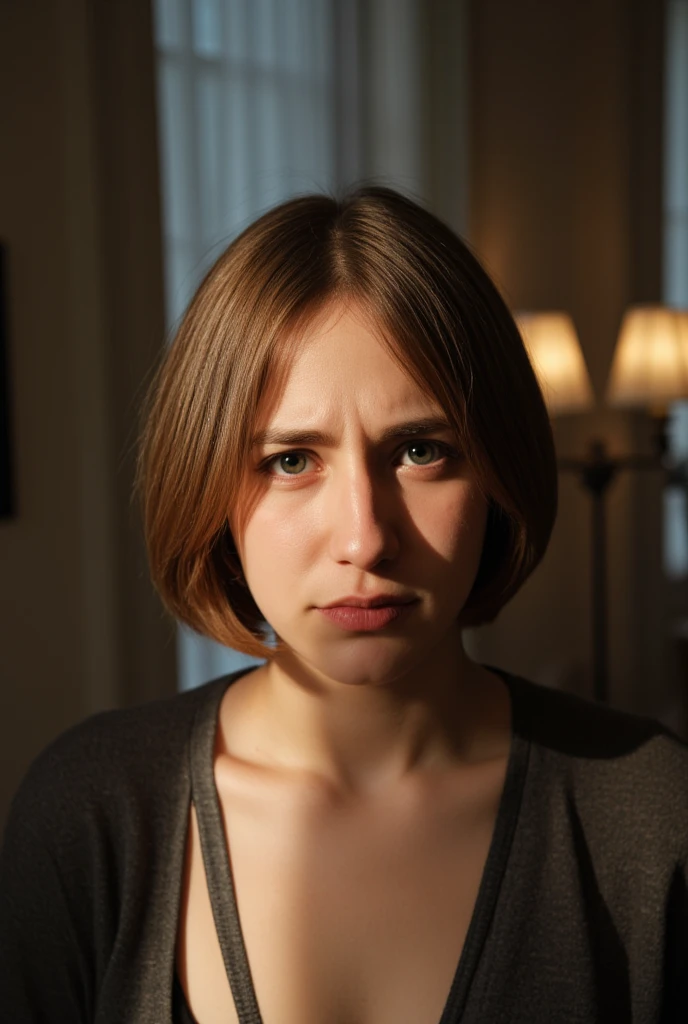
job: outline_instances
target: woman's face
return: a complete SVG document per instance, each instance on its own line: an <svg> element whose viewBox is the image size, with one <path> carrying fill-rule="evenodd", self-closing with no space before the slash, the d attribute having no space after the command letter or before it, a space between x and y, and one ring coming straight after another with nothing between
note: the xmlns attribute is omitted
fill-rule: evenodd
<svg viewBox="0 0 688 1024"><path fill-rule="evenodd" d="M440 406L420 390L393 359L356 307L335 306L306 333L287 374L284 388L257 424L257 431L273 435L255 445L248 480L256 496L239 536L234 532L246 580L258 608L280 638L299 660L329 678L351 683L390 681L418 665L452 632L477 574L488 509ZM346 628L319 610L345 597L374 597L382 592L413 600L396 619L377 629ZM415 422L439 420L416 433L394 433ZM278 441L275 435L303 435Z"/></svg>

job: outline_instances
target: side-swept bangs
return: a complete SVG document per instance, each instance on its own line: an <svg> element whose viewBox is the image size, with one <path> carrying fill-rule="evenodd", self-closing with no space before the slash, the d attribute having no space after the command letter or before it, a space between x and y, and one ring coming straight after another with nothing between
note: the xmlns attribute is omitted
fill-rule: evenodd
<svg viewBox="0 0 688 1024"><path fill-rule="evenodd" d="M269 630L246 585L228 519L228 510L239 509L251 442L262 401L284 372L299 329L334 300L356 302L399 363L442 407L489 503L488 523L478 575L460 619L464 627L491 622L541 561L552 531L557 507L557 469L551 429L545 405L516 324L494 284L465 243L428 211L390 189L365 186L339 201L324 195L301 196L269 211L231 243L202 281L157 372L147 403L140 447L138 480L152 578L168 611L193 629L241 652L269 659L275 652L266 642Z"/></svg>

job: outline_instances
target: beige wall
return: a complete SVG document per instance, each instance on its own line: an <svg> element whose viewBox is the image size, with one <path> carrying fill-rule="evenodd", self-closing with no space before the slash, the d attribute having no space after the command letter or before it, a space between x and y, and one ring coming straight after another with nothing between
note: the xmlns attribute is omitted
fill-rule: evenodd
<svg viewBox="0 0 688 1024"><path fill-rule="evenodd" d="M470 238L515 309L561 308L573 315L598 397L602 396L622 313L629 302L660 299L661 243L662 4L652 0L581 0L577 3L495 0L474 0L470 7L471 109L471 173ZM660 714L670 713L679 691L667 637L666 596L661 569L661 487L658 473L620 475L608 493L610 684L613 704ZM560 515L545 562L496 623L469 638L476 655L551 684L590 693L590 499L573 477L561 474ZM592 436L606 437L613 452L649 451L649 422L641 415L628 415L601 408L585 418L569 417L554 423L559 455L583 455Z"/></svg>
<svg viewBox="0 0 688 1024"><path fill-rule="evenodd" d="M15 519L0 522L0 820L27 762L57 733L91 711L174 689L173 643L146 580L133 513L129 509L133 412L141 380L163 333L156 189L149 189L155 174L152 79L146 5L137 2L91 5L85 0L24 0L0 6L0 232L9 252L9 306L18 509ZM134 59L115 70L112 55L126 24L126 45Z"/></svg>

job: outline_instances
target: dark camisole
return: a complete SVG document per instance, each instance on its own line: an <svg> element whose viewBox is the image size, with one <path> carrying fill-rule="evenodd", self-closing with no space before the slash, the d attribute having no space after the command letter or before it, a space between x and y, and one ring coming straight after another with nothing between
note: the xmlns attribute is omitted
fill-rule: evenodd
<svg viewBox="0 0 688 1024"><path fill-rule="evenodd" d="M173 983L172 1010L173 1020L174 1024L197 1024L197 1023L190 1010L176 970L175 968Z"/></svg>
<svg viewBox="0 0 688 1024"><path fill-rule="evenodd" d="M214 775L214 751L217 717L215 703L207 700L199 709L191 737L191 798L196 809L203 860L216 930L240 1024L262 1024L240 924L233 880ZM518 816L528 759L528 743L520 729L517 693L508 673L499 671L510 691L512 716L512 737L506 776L492 838L473 914L443 1013L438 1024L458 1024L476 965L490 925ZM173 984L173 1024L196 1024L175 968Z"/></svg>

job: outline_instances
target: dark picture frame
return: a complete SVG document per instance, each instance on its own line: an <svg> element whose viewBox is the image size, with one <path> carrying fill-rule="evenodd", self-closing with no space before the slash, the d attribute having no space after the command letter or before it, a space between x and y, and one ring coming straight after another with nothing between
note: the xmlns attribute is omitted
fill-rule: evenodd
<svg viewBox="0 0 688 1024"><path fill-rule="evenodd" d="M11 408L8 325L7 246L0 240L0 519L11 518L15 513L15 500L13 474L11 432Z"/></svg>

